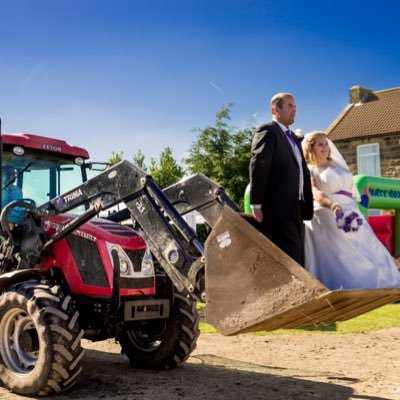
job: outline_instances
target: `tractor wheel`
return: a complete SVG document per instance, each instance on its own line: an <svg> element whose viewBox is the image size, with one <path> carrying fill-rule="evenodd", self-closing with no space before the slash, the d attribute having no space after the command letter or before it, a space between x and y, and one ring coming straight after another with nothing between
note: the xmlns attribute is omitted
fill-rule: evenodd
<svg viewBox="0 0 400 400"><path fill-rule="evenodd" d="M17 393L30 396L43 396L63 391L72 386L81 371L80 360L84 353L80 343L83 331L78 328L77 321L78 313L72 309L71 296L65 296L61 291L59 286L52 286L34 280L8 287L0 297L0 379L8 389Z"/></svg>
<svg viewBox="0 0 400 400"><path fill-rule="evenodd" d="M129 358L131 365L141 368L168 369L176 367L186 360L195 348L197 339L199 335L199 315L198 315L195 302L178 294L174 294L174 302L171 307L169 319L160 320L152 320L133 326L128 327L119 334L118 339L122 348L121 352Z"/></svg>

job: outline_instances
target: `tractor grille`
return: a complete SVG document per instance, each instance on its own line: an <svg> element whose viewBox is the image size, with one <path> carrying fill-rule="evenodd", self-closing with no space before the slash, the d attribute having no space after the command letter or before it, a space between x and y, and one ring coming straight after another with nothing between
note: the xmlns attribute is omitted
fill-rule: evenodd
<svg viewBox="0 0 400 400"><path fill-rule="evenodd" d="M96 243L78 237L73 235L70 235L66 238L76 265L78 269L83 282L84 284L102 287L109 287L104 269L102 260L97 247Z"/></svg>
<svg viewBox="0 0 400 400"><path fill-rule="evenodd" d="M145 249L141 250L126 250L125 248L125 251L131 261L133 265L134 272L140 272L141 270L141 265L142 261L145 251Z"/></svg>
<svg viewBox="0 0 400 400"><path fill-rule="evenodd" d="M103 220L93 220L92 223L109 232L116 235L120 236L131 237L135 237L139 235L132 229L126 226L113 222L111 222Z"/></svg>

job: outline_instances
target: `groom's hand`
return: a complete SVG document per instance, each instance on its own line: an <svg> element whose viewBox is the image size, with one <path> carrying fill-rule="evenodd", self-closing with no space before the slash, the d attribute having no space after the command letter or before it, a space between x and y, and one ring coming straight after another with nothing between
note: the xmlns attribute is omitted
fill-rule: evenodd
<svg viewBox="0 0 400 400"><path fill-rule="evenodd" d="M253 210L253 214L254 218L258 221L257 222L261 223L263 220L263 213L261 208L254 208Z"/></svg>

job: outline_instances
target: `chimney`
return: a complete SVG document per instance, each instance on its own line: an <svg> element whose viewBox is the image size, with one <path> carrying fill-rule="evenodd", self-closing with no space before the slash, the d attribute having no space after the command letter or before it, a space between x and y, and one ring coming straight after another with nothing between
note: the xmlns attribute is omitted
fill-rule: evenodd
<svg viewBox="0 0 400 400"><path fill-rule="evenodd" d="M361 86L354 86L350 88L350 103L354 104L366 101L369 95L373 93L374 92L370 89L365 88Z"/></svg>

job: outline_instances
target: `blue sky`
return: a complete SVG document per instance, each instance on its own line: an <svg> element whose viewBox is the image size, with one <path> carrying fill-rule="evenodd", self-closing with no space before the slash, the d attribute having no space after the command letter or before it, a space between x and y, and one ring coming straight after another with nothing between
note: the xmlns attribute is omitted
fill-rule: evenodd
<svg viewBox="0 0 400 400"><path fill-rule="evenodd" d="M227 101L233 101L232 124L240 128L246 127L253 114L259 124L270 118L267 104L273 94L280 91L293 92L297 100L298 112L294 128L300 128L305 132L326 129L349 102L349 87L360 84L376 91L400 86L400 33L399 28L400 3L396 0L322 0L318 1L172 0L0 0L0 114L3 132L26 132L63 139L72 144L87 148L95 161L108 159L113 151L124 150L124 158L130 159L140 147L148 163L150 157L157 157L166 146L172 146L176 160L181 160L196 137L192 129L214 124L216 111Z"/></svg>

